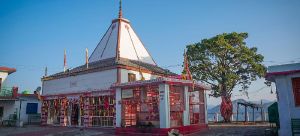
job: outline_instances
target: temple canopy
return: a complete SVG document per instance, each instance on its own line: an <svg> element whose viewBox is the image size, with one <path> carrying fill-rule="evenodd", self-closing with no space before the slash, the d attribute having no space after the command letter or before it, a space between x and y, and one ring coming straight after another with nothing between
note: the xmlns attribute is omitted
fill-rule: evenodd
<svg viewBox="0 0 300 136"><path fill-rule="evenodd" d="M112 23L108 29L91 55L89 59L89 62L93 62L110 58L124 58L132 60L135 60L147 63L154 65L156 65L155 61L153 59L150 54L144 46L142 42L137 35L133 29L129 21L129 20L123 18L119 14L119 18L112 21Z"/></svg>

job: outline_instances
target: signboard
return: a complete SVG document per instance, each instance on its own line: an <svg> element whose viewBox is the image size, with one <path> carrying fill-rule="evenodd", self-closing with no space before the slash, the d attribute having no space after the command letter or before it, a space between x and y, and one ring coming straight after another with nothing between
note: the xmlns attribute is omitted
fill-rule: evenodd
<svg viewBox="0 0 300 136"><path fill-rule="evenodd" d="M133 90L131 89L125 89L127 90L122 90L122 98L132 98L133 96Z"/></svg>
<svg viewBox="0 0 300 136"><path fill-rule="evenodd" d="M160 91L159 94L160 92L159 97L160 95L160 100L164 100L164 91Z"/></svg>

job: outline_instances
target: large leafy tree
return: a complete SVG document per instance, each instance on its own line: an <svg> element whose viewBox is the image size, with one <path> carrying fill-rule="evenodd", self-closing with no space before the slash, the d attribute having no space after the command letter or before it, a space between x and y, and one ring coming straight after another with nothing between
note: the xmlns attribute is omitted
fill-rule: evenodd
<svg viewBox="0 0 300 136"><path fill-rule="evenodd" d="M247 47L245 40L249 35L246 33L239 33L233 32L231 33L224 33L216 36L209 39L203 39L201 42L189 45L187 45L187 55L189 62L191 72L194 79L199 80L206 83L210 85L212 89L211 96L216 97L221 97L222 99L221 107L220 111L222 116L226 122L230 121L230 118L232 114L232 106L231 97L233 89L237 86L241 86L242 90L247 90L252 81L265 75L266 71L266 67L262 64L264 57L260 54L257 53L257 47Z"/></svg>

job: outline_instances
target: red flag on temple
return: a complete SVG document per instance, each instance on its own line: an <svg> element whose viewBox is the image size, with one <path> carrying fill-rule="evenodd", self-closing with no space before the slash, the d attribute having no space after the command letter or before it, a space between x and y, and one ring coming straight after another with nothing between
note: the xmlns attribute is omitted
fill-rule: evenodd
<svg viewBox="0 0 300 136"><path fill-rule="evenodd" d="M64 50L64 73L66 70L66 62L67 64L66 59L66 50Z"/></svg>
<svg viewBox="0 0 300 136"><path fill-rule="evenodd" d="M86 58L85 56L86 62L86 68L88 68L89 61L88 60L88 49L86 47Z"/></svg>
<svg viewBox="0 0 300 136"><path fill-rule="evenodd" d="M184 63L185 77L186 80L193 80L192 77L191 73L189 69L188 59L185 51L184 54Z"/></svg>

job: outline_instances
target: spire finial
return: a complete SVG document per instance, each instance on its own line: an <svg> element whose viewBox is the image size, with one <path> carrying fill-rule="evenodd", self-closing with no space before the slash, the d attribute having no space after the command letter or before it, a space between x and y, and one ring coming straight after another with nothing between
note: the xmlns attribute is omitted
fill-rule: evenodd
<svg viewBox="0 0 300 136"><path fill-rule="evenodd" d="M122 0L120 0L119 3L119 18L122 18Z"/></svg>

